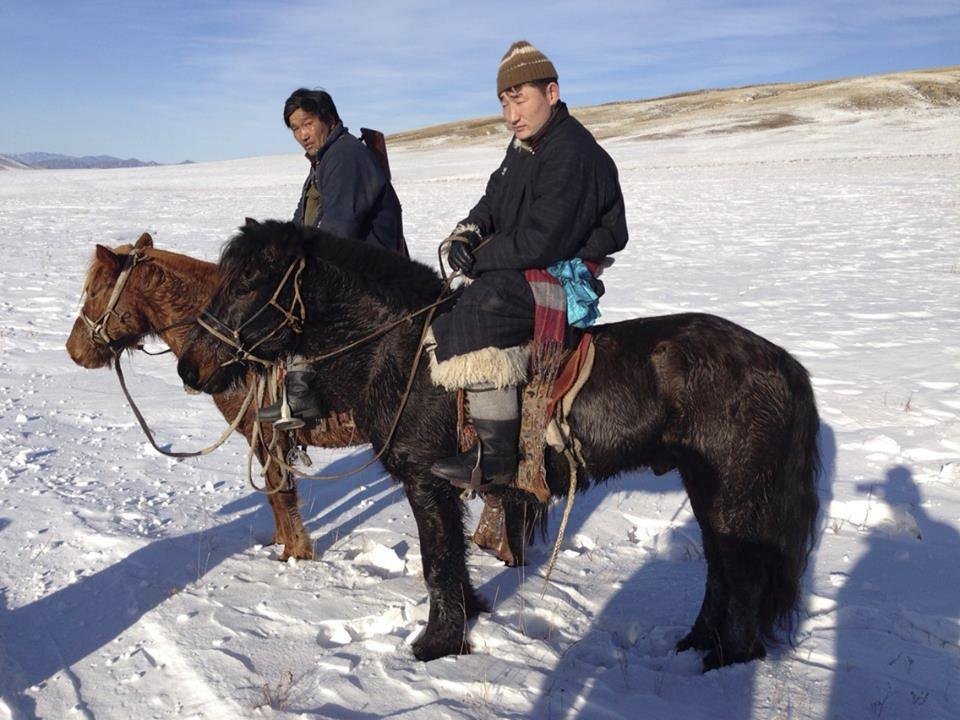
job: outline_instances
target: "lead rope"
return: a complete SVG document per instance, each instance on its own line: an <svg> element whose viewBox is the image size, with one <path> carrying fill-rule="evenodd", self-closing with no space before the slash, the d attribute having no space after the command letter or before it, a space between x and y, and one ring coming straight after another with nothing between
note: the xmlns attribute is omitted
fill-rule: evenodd
<svg viewBox="0 0 960 720"><path fill-rule="evenodd" d="M158 446L142 414L133 399L127 387L121 366L119 354L115 354L114 366L122 389L127 400L148 440L154 449L167 457L181 458L194 457L208 454L222 445L237 428L250 405L257 384L253 381L235 418L215 443L198 451L186 452L175 452L164 450Z"/></svg>
<svg viewBox="0 0 960 720"><path fill-rule="evenodd" d="M269 496L290 489L289 474L281 467L281 482L274 488L270 488L266 481L263 486L258 486L253 478L253 460L258 443L265 451L265 459L262 464L261 476L266 476L272 464L277 462L276 448L281 432L273 431L269 445L264 445L262 429L262 424L259 418L259 409L263 404L264 397L266 392L267 380L261 377L257 379L257 403L255 408L247 461L247 476L248 484L253 490ZM271 396L276 395L275 391L277 380L275 366L271 375Z"/></svg>
<svg viewBox="0 0 960 720"><path fill-rule="evenodd" d="M570 448L564 448L564 455L567 460L570 471L569 487L563 514L544 578L543 585L539 598L543 598L548 586L552 571L559 554L565 532L573 506L578 481L577 464L579 463L586 467L582 457L576 447Z"/></svg>

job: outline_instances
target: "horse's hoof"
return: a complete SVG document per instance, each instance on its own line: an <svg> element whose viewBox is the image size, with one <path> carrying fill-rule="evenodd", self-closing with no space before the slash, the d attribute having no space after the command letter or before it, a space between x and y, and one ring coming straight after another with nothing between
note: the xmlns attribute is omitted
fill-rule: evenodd
<svg viewBox="0 0 960 720"><path fill-rule="evenodd" d="M299 560L314 560L314 553L312 547L288 549L285 545L284 550L278 558L279 562L285 562L291 558Z"/></svg>
<svg viewBox="0 0 960 720"><path fill-rule="evenodd" d="M720 649L712 649L704 656L703 663L703 671L708 672L729 665L737 663L744 663L759 659L763 659L766 655L766 650L762 643L755 643L751 650L744 652L724 652Z"/></svg>
<svg viewBox="0 0 960 720"><path fill-rule="evenodd" d="M448 637L440 637L427 628L413 644L412 648L415 657L420 661L427 662L442 657L453 655L463 655L471 653L471 648L465 637L465 632L461 630L455 634L451 633L452 639Z"/></svg>
<svg viewBox="0 0 960 720"><path fill-rule="evenodd" d="M704 651L710 648L711 644L702 632L694 629L678 641L675 647L675 652L680 653L692 649L699 651Z"/></svg>

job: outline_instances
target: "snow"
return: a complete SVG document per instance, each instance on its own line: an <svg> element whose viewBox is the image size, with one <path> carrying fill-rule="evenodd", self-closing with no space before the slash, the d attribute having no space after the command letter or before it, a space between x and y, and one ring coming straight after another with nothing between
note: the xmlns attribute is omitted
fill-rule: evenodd
<svg viewBox="0 0 960 720"><path fill-rule="evenodd" d="M549 548L537 545L527 568L510 569L478 550L468 560L475 583L495 609L472 626L473 655L419 663L408 647L426 622L427 601L414 521L400 489L376 465L345 481L300 483L304 513L319 559L278 563L267 503L245 485L246 444L237 436L211 456L174 462L150 449L109 371L75 367L64 350L94 243L127 243L149 230L159 246L212 260L243 217L290 217L306 165L295 155L186 166L115 170L0 173L0 315L0 718L564 718L957 718L960 705L960 274L960 112L944 109L836 115L781 129L648 140L625 137L604 141L620 169L632 240L605 275L604 321L693 309L727 316L791 350L811 371L823 422L820 440L828 470L819 490L824 511L795 645L774 649L766 660L701 674L697 653L671 650L698 613L705 571L698 530L676 475L626 474L578 499L551 582L541 598ZM393 150L391 160L412 253L433 264L436 244L479 196L503 149L497 144L463 148L436 145ZM180 450L203 447L219 435L224 421L207 397L184 395L169 356L126 358L128 382L160 441ZM310 451L317 472L342 472L369 459L369 450Z"/></svg>

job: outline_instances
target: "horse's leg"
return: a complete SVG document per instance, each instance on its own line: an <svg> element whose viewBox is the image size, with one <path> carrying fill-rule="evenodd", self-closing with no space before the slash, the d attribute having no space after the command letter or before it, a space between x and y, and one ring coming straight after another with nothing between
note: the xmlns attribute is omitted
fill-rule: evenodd
<svg viewBox="0 0 960 720"><path fill-rule="evenodd" d="M534 533L545 511L540 504L531 502L518 502L507 500L498 495L488 494L484 498L484 505L476 530L472 536L472 541L481 549L492 550L500 560L510 567L526 565L525 554L527 545L532 542Z"/></svg>
<svg viewBox="0 0 960 720"><path fill-rule="evenodd" d="M300 513L298 496L295 482L291 480L289 489L282 489L270 494L269 499L276 523L275 543L283 543L284 549L278 559L283 562L292 557L298 559L314 559L313 545ZM279 471L272 469L267 473L267 485L272 489L280 486L283 480Z"/></svg>
<svg viewBox="0 0 960 720"><path fill-rule="evenodd" d="M767 584L766 568L769 561L757 543L730 536L719 536L716 542L727 588L726 603L712 646L704 657L704 670L706 671L726 665L765 657L766 651L759 629L758 621L763 592Z"/></svg>
<svg viewBox="0 0 960 720"><path fill-rule="evenodd" d="M284 548L278 560L285 561L291 557L299 559L313 559L314 555L312 543L308 532L304 526L299 507L299 501L295 481L291 478L288 483L283 471L272 462L267 470L265 480L268 491L267 497L274 515L275 529L273 540L274 544L282 544ZM256 454L262 466L267 460L267 452L262 446L257 449ZM281 448L285 448L285 443L281 442Z"/></svg>
<svg viewBox="0 0 960 720"><path fill-rule="evenodd" d="M692 510L700 528L707 569L704 597L697 617L690 631L676 644L676 652L682 652L692 648L702 652L715 647L719 636L719 628L725 612L727 592L715 526L715 518L712 507L717 492L718 480L715 472L710 466L696 458L684 457L677 464Z"/></svg>
<svg viewBox="0 0 960 720"><path fill-rule="evenodd" d="M462 508L454 487L424 471L420 474L404 479L404 487L417 524L424 577L428 589L429 607L427 626L413 645L413 652L418 659L425 661L448 655L470 653L470 647L467 638L467 620L488 609L484 600L477 595L471 584L465 562L466 547L463 527Z"/></svg>
<svg viewBox="0 0 960 720"><path fill-rule="evenodd" d="M504 510L507 541L515 562L506 564L513 566L522 566L527 564L525 554L527 546L532 543L538 526L542 524L541 519L545 517L546 506L532 502L520 502L504 501L503 506Z"/></svg>
<svg viewBox="0 0 960 720"><path fill-rule="evenodd" d="M744 662L766 655L760 635L758 621L762 594L767 582L766 571L768 560L758 554L758 545L740 538L749 533L755 508L749 507L755 498L737 492L737 488L752 487L743 474L724 467L717 470L700 461L687 458L679 467L696 519L700 525L707 568L705 593L699 614L690 632L677 643L677 652L692 648L705 652L704 671L737 662Z"/></svg>
<svg viewBox="0 0 960 720"><path fill-rule="evenodd" d="M682 652L691 648L700 651L704 651L714 648L719 637L718 632L725 610L726 591L724 587L721 558L715 534L709 523L699 518L707 569L707 573L704 596L700 610L691 630L676 645L676 652Z"/></svg>

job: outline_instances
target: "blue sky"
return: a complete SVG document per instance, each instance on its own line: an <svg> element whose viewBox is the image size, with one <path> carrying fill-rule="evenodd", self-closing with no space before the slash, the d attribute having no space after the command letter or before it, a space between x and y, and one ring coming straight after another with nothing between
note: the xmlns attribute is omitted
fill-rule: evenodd
<svg viewBox="0 0 960 720"><path fill-rule="evenodd" d="M499 112L494 78L500 57L512 40L527 38L545 52L558 68L563 99L573 105L645 98L689 90L769 82L813 80L960 64L960 0L865 1L647 0L453 3L432 1L290 2L209 1L127 2L0 0L0 152L49 151L76 155L103 154L167 162L212 160L298 151L282 122L282 105L291 90L299 86L327 88L348 127L368 126L391 132Z"/></svg>

